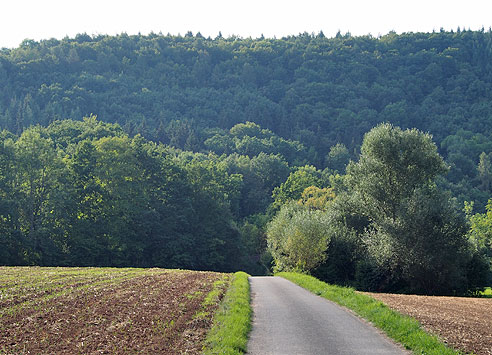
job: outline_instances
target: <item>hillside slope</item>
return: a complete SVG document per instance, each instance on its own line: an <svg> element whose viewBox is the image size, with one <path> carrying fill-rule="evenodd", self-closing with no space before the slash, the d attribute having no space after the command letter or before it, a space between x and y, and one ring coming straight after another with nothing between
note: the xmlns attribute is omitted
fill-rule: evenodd
<svg viewBox="0 0 492 355"><path fill-rule="evenodd" d="M228 130L239 122L252 121L286 139L297 141L305 146L307 160L320 168L335 167L329 157L330 147L342 142L352 154L359 147L363 134L382 120L403 127L415 127L433 134L452 170L443 184L462 200L476 200L481 210L490 192L490 176L477 170L480 154L484 151L490 161L492 125L492 32L459 31L454 32L394 34L390 33L379 38L338 35L334 38L305 34L280 39L204 38L200 35L168 36L153 34L146 36L91 36L81 34L72 39L36 41L25 40L19 48L0 50L0 126L18 134L27 126L38 123L46 125L56 119L74 118L78 120L93 113L102 121L120 123L129 134L141 133L147 138L187 150L226 152Z"/></svg>

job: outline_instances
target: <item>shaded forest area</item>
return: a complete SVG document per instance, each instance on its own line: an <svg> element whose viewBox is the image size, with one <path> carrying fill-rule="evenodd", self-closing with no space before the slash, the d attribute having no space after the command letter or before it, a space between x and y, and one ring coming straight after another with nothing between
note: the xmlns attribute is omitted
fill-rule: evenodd
<svg viewBox="0 0 492 355"><path fill-rule="evenodd" d="M321 278L378 290L408 290L431 293L462 293L483 283L483 278L470 277L471 269L483 267L482 258L491 258L486 205L492 191L492 32L459 30L455 32L389 34L380 37L341 35L331 38L307 34L278 39L229 37L205 38L199 34L180 36L147 35L91 36L83 34L61 40L25 41L17 49L0 49L0 150L0 264L154 266L227 271L243 269L255 274L265 272L276 253L267 245L266 224L276 216L293 216L307 222L302 213L319 215L321 225L356 215L357 208L350 210L351 192L361 195L365 189L353 181L364 135L383 121L403 129L414 128L433 134L439 170L397 204L427 202L434 213L445 207L447 220L456 227L453 231L472 240L476 253L460 246L464 262L456 271L464 282L447 284L440 289L426 289L426 281L404 279L412 263L396 265L401 277L392 279L394 264L383 266L369 259L337 260L329 265L330 253L353 256L334 242L313 265L289 265L295 268L315 270ZM354 235L371 225L377 238L394 234L400 220L392 214L393 228L374 210L372 215L363 214L342 227ZM387 264L392 261L376 243L371 246ZM381 277L366 286L358 281ZM327 214L332 209L331 222L323 221ZM425 217L414 215L404 223ZM345 173L349 161L353 169ZM461 210L466 200L466 214Z"/></svg>
<svg viewBox="0 0 492 355"><path fill-rule="evenodd" d="M198 159L175 158L163 147L144 140L140 135L130 139L117 125L100 123L93 117L82 122L68 120L55 122L47 128L36 126L25 130L17 140L4 130L1 139L0 221L1 244L0 259L3 264L63 265L96 266L129 266L229 270L241 268L239 232L232 226L232 216L229 205L240 181L238 176L227 174L224 169Z"/></svg>

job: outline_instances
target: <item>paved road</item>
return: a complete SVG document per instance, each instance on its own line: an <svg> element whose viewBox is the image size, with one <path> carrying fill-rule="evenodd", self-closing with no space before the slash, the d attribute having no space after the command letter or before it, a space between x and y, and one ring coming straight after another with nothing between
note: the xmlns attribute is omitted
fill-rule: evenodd
<svg viewBox="0 0 492 355"><path fill-rule="evenodd" d="M375 354L379 355L390 354L407 354L373 327L335 304L311 293L281 277L250 277L253 312L253 325L248 344L248 354L255 355L267 355L271 354L286 355L294 354L299 355L340 355Z"/></svg>

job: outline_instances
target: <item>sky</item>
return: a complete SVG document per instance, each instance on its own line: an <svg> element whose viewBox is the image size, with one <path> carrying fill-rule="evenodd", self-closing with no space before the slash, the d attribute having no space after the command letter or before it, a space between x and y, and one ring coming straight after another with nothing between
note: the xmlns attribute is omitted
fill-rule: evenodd
<svg viewBox="0 0 492 355"><path fill-rule="evenodd" d="M482 28L489 29L492 25L492 0L414 0L410 1L392 0L252 0L133 0L5 0L1 2L0 39L0 48L15 48L25 39L40 40L54 38L74 37L77 33L86 33L90 35L127 33L131 34L166 33L183 35L190 31L214 38L220 31L225 38L232 35L256 38L262 36L279 38L304 32L315 33L322 31L328 37L332 37L339 31L344 34L349 32L353 35L384 35L390 31L401 32L427 32L445 30L467 29L478 30Z"/></svg>

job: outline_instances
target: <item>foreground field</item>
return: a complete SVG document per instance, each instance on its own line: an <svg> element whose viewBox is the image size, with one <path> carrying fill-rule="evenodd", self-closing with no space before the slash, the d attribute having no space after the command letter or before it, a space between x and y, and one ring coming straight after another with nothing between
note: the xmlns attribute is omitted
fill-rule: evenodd
<svg viewBox="0 0 492 355"><path fill-rule="evenodd" d="M439 297L433 296L400 295L390 294L364 293L381 301L391 308L418 320L426 330L437 335L453 347L467 352L473 352L478 355L485 354L492 354L492 299L488 298Z"/></svg>
<svg viewBox="0 0 492 355"><path fill-rule="evenodd" d="M229 275L219 273L156 269L72 268L0 267L0 354L58 354L151 353L170 354L183 353L196 354L201 353L205 336L211 325L211 315L215 312L228 284Z"/></svg>

